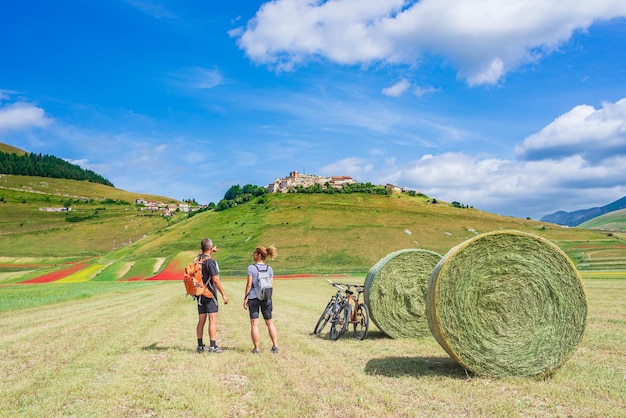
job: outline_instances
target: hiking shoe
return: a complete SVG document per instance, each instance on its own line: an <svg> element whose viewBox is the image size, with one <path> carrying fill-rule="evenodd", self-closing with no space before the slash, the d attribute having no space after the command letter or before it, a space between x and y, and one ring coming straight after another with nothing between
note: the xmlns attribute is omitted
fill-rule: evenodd
<svg viewBox="0 0 626 418"><path fill-rule="evenodd" d="M272 347L271 352L273 353L277 353L279 352L279 348L277 346L273 346L275 347Z"/></svg>
<svg viewBox="0 0 626 418"><path fill-rule="evenodd" d="M209 347L208 352L211 353L223 353L224 351L224 350L216 346L212 346L214 347Z"/></svg>
<svg viewBox="0 0 626 418"><path fill-rule="evenodd" d="M250 352L252 352L252 354L260 354L260 350L258 349L254 349Z"/></svg>
<svg viewBox="0 0 626 418"><path fill-rule="evenodd" d="M205 349L206 349L205 345L200 345L202 346L198 346L196 350L197 353L204 353Z"/></svg>

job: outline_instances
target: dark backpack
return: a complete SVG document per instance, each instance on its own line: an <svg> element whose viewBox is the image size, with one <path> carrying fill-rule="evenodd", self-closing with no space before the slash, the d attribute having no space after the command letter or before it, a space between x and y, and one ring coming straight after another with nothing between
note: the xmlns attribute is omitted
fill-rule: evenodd
<svg viewBox="0 0 626 418"><path fill-rule="evenodd" d="M266 269L264 270L259 269L258 265L255 264L256 269L257 267L258 273L257 283L254 287L255 292L259 300L263 300L267 297L266 290L272 288L270 275L269 270L269 266L266 266Z"/></svg>

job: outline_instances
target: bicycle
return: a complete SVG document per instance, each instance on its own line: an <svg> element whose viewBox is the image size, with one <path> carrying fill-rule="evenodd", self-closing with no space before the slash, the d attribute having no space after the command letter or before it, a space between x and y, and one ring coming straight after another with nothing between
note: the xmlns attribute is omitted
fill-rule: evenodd
<svg viewBox="0 0 626 418"><path fill-rule="evenodd" d="M314 334L319 335L330 321L329 340L336 340L342 336L348 328L349 324L353 324L354 335L357 339L362 340L366 338L369 327L369 309L365 303L360 301L361 295L364 291L364 286L354 284L338 283L327 280L330 284L338 289L336 293L331 298L321 315L314 329Z"/></svg>

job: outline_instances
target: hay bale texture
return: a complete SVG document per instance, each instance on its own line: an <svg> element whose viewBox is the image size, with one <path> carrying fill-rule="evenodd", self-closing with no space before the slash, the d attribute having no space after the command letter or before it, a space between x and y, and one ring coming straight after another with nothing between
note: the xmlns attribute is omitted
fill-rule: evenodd
<svg viewBox="0 0 626 418"><path fill-rule="evenodd" d="M477 236L451 249L434 268L430 278L427 297L427 317L432 334L447 353L466 369L474 374L495 377L548 375L561 366L574 352L584 333L587 315L587 297L580 275L571 261L558 247L547 240L531 234L515 231L498 231Z"/></svg>
<svg viewBox="0 0 626 418"><path fill-rule="evenodd" d="M404 249L389 254L372 267L366 277L364 284L364 297L370 311L371 319L381 331L392 338L409 337L418 337L430 334L426 314L426 295L430 274L442 256L431 251L419 249Z"/></svg>

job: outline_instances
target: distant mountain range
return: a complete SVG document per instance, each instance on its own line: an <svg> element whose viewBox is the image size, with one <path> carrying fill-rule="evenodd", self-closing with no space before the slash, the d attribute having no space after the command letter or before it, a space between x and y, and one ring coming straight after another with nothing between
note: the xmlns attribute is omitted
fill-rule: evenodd
<svg viewBox="0 0 626 418"><path fill-rule="evenodd" d="M541 218L540 221L553 223L566 226L575 227L589 220L607 213L623 209L626 209L626 195L620 199L601 207L597 207L569 212L559 211L552 214L546 215Z"/></svg>

